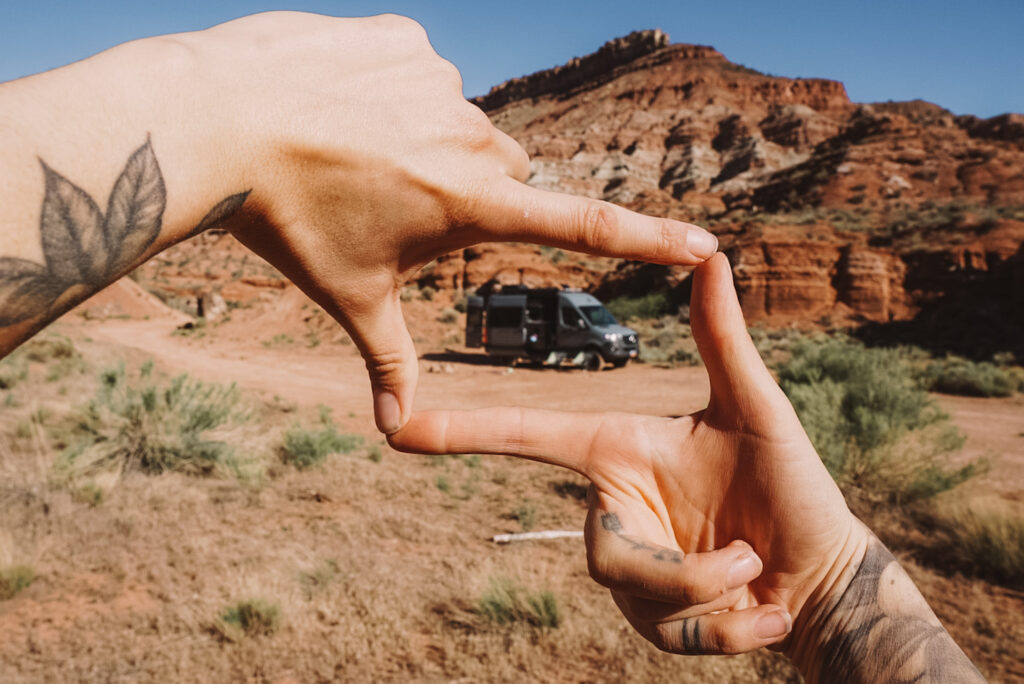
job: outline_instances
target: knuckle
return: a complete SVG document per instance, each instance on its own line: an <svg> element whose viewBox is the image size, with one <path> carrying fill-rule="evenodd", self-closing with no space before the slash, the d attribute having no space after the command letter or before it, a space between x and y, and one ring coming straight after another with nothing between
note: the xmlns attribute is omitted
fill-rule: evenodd
<svg viewBox="0 0 1024 684"><path fill-rule="evenodd" d="M474 105L465 102L465 106L459 105L452 116L452 123L460 144L465 149L477 152L488 149L494 142L496 130L485 113Z"/></svg>
<svg viewBox="0 0 1024 684"><path fill-rule="evenodd" d="M404 367L404 356L400 350L382 349L367 350L364 356L365 364L369 373L380 381L385 382L399 375Z"/></svg>
<svg viewBox="0 0 1024 684"><path fill-rule="evenodd" d="M581 235L585 244L591 248L600 252L606 252L615 242L619 228L619 221L615 210L611 205L601 202L590 202L585 205L581 218Z"/></svg>
<svg viewBox="0 0 1024 684"><path fill-rule="evenodd" d="M455 83L461 91L462 83L462 78L461 73L457 67L451 62L443 58L439 57L437 61L437 68L442 77Z"/></svg>
<svg viewBox="0 0 1024 684"><path fill-rule="evenodd" d="M674 253L674 247L679 242L680 236L679 232L673 228L671 223L663 219L658 219L658 235L655 247L655 253L657 257L662 258L666 257Z"/></svg>
<svg viewBox="0 0 1024 684"><path fill-rule="evenodd" d="M401 33L404 37L411 39L426 39L427 35L425 30L421 24L412 18L400 14L389 13L382 16L389 27L396 31Z"/></svg>
<svg viewBox="0 0 1024 684"><path fill-rule="evenodd" d="M654 625L652 632L648 637L649 641L660 650L667 653L682 654L691 654L694 652L687 649L679 637L679 629L677 623L661 623Z"/></svg>
<svg viewBox="0 0 1024 684"><path fill-rule="evenodd" d="M606 554L594 552L588 554L587 562L588 564L588 571L592 579L603 586L609 587L614 584L613 577L613 565Z"/></svg>

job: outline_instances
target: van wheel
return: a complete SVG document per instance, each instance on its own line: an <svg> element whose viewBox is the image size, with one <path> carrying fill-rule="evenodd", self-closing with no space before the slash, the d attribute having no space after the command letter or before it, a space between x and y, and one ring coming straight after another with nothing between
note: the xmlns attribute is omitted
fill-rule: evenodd
<svg viewBox="0 0 1024 684"><path fill-rule="evenodd" d="M623 368L628 364L629 360L628 358L614 361L612 365L616 368Z"/></svg>
<svg viewBox="0 0 1024 684"><path fill-rule="evenodd" d="M601 370L603 363L601 356L598 352L592 350L584 351L584 354L581 366L588 371L597 371Z"/></svg>

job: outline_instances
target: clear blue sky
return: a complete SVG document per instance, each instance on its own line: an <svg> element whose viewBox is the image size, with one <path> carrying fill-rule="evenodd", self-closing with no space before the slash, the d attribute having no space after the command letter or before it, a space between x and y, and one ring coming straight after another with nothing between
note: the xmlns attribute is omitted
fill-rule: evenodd
<svg viewBox="0 0 1024 684"><path fill-rule="evenodd" d="M436 50L461 68L467 96L480 94L503 80L559 64L597 48L602 42L636 29L657 27L669 32L673 41L711 44L734 61L777 75L826 77L843 81L853 101L923 98L960 113L988 116L1008 111L1024 113L1024 0L861 0L843 3L836 0L768 0L582 1L537 0L344 1L176 0L164 2L141 0L55 1L51 0L0 0L0 82L69 63L131 38L200 28L266 9L299 9L341 16L359 16L390 11L414 17L426 27Z"/></svg>

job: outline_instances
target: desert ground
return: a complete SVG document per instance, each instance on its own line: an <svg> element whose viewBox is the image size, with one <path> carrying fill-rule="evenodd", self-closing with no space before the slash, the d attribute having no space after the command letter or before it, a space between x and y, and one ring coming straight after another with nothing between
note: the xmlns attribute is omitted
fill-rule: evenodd
<svg viewBox="0 0 1024 684"><path fill-rule="evenodd" d="M497 456L427 457L395 453L375 432L364 366L353 346L326 324L318 329L329 342L313 344L293 330L289 337L256 314L192 330L180 327L186 317L129 287L97 304L74 311L42 334L72 340L77 361L58 373L51 362L29 362L26 378L10 389L0 427L0 567L30 567L32 582L0 605L0 682L71 681L109 682L512 681L590 682L633 681L800 681L783 657L766 651L735 657L686 658L662 653L631 631L605 591L588 577L582 539L494 544L492 535L529 529L582 529L585 480L552 467ZM100 371L123 363L130 373L152 359L155 379L184 373L208 383L236 383L250 419L225 437L251 467L246 476L126 473L98 479L94 497L56 483L52 425L94 395ZM440 303L415 300L406 309L422 358L417 408L513 404L573 410L619 410L678 416L704 407L709 387L702 366L666 368L643 364L599 372L508 367L457 344L462 319L438 324ZM1024 594L919 561L910 546L895 549L948 628L992 682L1024 678ZM1003 399L937 398L968 438L964 454L996 456L992 469L969 485L1019 503L1024 497L1024 396ZM296 424L312 425L325 405L341 433L361 435L364 445L306 470L283 465L275 455L281 432ZM489 619L480 606L495 587L511 587L525 600L549 591L557 605L557 620ZM273 608L267 629L243 631L227 623L230 609L250 600ZM280 307L312 308L285 293L268 309L290 326Z"/></svg>

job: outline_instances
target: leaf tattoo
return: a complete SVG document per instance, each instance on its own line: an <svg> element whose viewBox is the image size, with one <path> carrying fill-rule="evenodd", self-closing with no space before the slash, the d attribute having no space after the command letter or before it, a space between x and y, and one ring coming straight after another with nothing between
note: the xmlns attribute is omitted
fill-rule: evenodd
<svg viewBox="0 0 1024 684"><path fill-rule="evenodd" d="M62 294L74 285L85 285L88 293L98 291L129 269L154 242L160 233L166 202L165 182L148 136L146 142L132 153L111 191L105 215L86 192L40 160L45 182L45 192L41 211L40 226L44 265L14 257L0 257L0 327L4 327L47 313ZM186 237L191 237L222 221L239 209L248 197L250 190L227 197L216 205Z"/></svg>
<svg viewBox="0 0 1024 684"><path fill-rule="evenodd" d="M111 258L111 270L116 273L130 266L152 243L160 232L162 216L166 202L166 193L163 178L148 137L146 143L132 154L111 193L103 232Z"/></svg>
<svg viewBox="0 0 1024 684"><path fill-rule="evenodd" d="M246 191L228 197L223 200L213 207L194 229L189 233L187 237L192 237L207 230L218 224L223 220L235 213L244 203L251 191Z"/></svg>
<svg viewBox="0 0 1024 684"><path fill-rule="evenodd" d="M45 267L30 261L8 257L0 257L0 326L5 327L34 316L43 311L56 299L61 290Z"/></svg>

